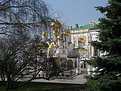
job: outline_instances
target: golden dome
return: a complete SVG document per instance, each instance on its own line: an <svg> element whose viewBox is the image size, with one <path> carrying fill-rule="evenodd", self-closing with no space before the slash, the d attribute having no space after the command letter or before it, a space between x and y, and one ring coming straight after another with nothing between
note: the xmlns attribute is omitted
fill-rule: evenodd
<svg viewBox="0 0 121 91"><path fill-rule="evenodd" d="M59 33L57 31L53 31L53 34L58 35Z"/></svg>
<svg viewBox="0 0 121 91"><path fill-rule="evenodd" d="M55 46L53 42L49 45L48 49L56 48L55 47Z"/></svg>
<svg viewBox="0 0 121 91"><path fill-rule="evenodd" d="M63 46L59 46L61 47L57 47L60 48L65 48Z"/></svg>
<svg viewBox="0 0 121 91"><path fill-rule="evenodd" d="M55 27L55 21L53 21L50 26L53 30Z"/></svg>
<svg viewBox="0 0 121 91"><path fill-rule="evenodd" d="M55 28L61 28L62 27L61 23L57 20L57 17L55 20Z"/></svg>
<svg viewBox="0 0 121 91"><path fill-rule="evenodd" d="M46 43L49 47L49 41L46 41Z"/></svg>
<svg viewBox="0 0 121 91"><path fill-rule="evenodd" d="M80 43L84 43L85 41L85 40L81 38L82 39L78 39L79 44Z"/></svg>
<svg viewBox="0 0 121 91"><path fill-rule="evenodd" d="M70 31L66 31L65 34L65 36L71 36L71 35Z"/></svg>
<svg viewBox="0 0 121 91"><path fill-rule="evenodd" d="M57 38L57 40L63 40L63 39L60 34Z"/></svg>
<svg viewBox="0 0 121 91"><path fill-rule="evenodd" d="M48 36L48 33L47 32L43 32L42 35L47 36Z"/></svg>
<svg viewBox="0 0 121 91"><path fill-rule="evenodd" d="M50 27L53 29L57 29L62 27L61 23L57 20L57 18L51 23Z"/></svg>

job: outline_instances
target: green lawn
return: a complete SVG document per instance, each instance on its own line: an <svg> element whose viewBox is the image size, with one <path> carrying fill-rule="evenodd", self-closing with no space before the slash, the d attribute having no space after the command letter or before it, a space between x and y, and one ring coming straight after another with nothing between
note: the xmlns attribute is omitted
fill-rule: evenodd
<svg viewBox="0 0 121 91"><path fill-rule="evenodd" d="M12 90L13 91L19 91L32 90L39 90L43 89L56 88L62 88L66 87L79 86L79 85L70 84L66 84L52 83L44 83L36 82L32 82L18 89ZM6 91L4 85L6 85L0 82L0 91ZM16 83L19 84L21 83Z"/></svg>

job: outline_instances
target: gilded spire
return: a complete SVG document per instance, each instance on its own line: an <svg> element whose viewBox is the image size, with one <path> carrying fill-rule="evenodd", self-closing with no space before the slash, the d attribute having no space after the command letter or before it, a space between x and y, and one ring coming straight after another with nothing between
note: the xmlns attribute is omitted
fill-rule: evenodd
<svg viewBox="0 0 121 91"><path fill-rule="evenodd" d="M55 14L56 18L57 21L58 14L57 11Z"/></svg>
<svg viewBox="0 0 121 91"><path fill-rule="evenodd" d="M56 11L56 16L55 20L51 23L50 27L53 29L58 29L62 28L62 26L60 22L58 21L57 17L57 13Z"/></svg>

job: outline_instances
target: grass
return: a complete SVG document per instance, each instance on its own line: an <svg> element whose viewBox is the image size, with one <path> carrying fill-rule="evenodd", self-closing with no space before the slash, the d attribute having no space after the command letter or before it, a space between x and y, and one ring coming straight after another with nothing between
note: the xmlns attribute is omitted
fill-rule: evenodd
<svg viewBox="0 0 121 91"><path fill-rule="evenodd" d="M54 83L46 83L36 82L32 82L24 86L14 90L10 90L13 91L25 91L30 90L28 91L35 90L40 90L45 89L58 88L62 88L69 87L78 86L80 85L68 84ZM0 91L6 91L5 88L5 83L0 82ZM16 84L20 84L22 83L18 83Z"/></svg>

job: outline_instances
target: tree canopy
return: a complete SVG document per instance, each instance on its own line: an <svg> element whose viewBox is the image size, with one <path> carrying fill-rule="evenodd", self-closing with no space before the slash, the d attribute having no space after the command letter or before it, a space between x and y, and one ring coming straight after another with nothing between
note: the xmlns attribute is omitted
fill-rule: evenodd
<svg viewBox="0 0 121 91"><path fill-rule="evenodd" d="M2 81L6 81L6 87L7 89L16 88L14 85L14 83L21 80L21 79L26 77L28 79L24 79L24 82L26 83L21 84L21 86L28 82L29 82L37 77L40 71L42 71L46 73L46 71L50 71L53 75L53 72L56 72L54 68L54 66L57 64L54 62L49 61L52 59L48 59L46 55L42 54L41 51L40 51L37 43L35 43L35 39L34 36L36 35L36 31L37 32L41 34L41 32L47 30L48 27L49 29L49 24L51 19L48 14L48 9L45 3L41 0L0 0L0 34L1 32L0 41L0 77ZM42 79L48 79L46 78L42 77L44 78Z"/></svg>
<svg viewBox="0 0 121 91"><path fill-rule="evenodd" d="M121 46L120 48L121 42L121 11L120 13L121 7L121 1L119 0L109 0L107 6L103 7L102 6L96 7L97 9L98 10L106 16L104 18L99 18L100 24L99 22L98 28L100 29L99 36L99 41L93 41L92 44L94 47L98 49L102 52L106 52L106 55L103 57L96 57L88 62L88 63L97 69L92 73L94 73L92 77L91 75L88 79L87 83L89 87L89 91L120 91L121 87L121 53Z"/></svg>

